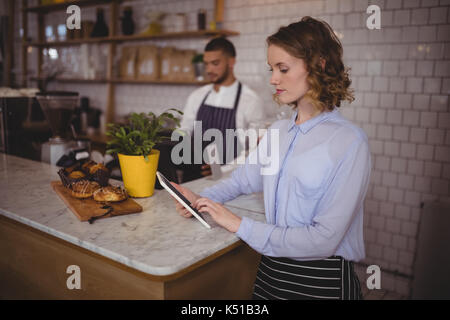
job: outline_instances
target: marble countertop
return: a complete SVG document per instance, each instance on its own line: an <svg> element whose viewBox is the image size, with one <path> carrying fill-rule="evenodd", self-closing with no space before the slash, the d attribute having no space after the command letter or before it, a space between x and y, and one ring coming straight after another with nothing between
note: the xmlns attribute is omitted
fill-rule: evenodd
<svg viewBox="0 0 450 320"><path fill-rule="evenodd" d="M219 251L239 241L238 237L219 226L206 213L205 218L212 228L208 229L195 219L187 219L177 215L172 197L164 190L156 190L152 197L134 200L144 208L141 213L97 220L94 224L79 221L71 211L53 190L50 181L60 180L57 174L58 167L13 156L0 154L0 214L133 268L152 275L163 276L174 274ZM252 194L240 197L226 204L228 208L238 215L261 221L265 221L262 194ZM204 178L185 184L196 193L217 182L208 178ZM120 181L110 181L119 186ZM227 172L224 177L231 174Z"/></svg>

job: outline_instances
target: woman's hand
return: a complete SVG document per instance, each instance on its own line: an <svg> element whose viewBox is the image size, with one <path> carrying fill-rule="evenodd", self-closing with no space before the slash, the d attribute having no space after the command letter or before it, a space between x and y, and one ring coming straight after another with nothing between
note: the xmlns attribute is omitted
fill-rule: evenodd
<svg viewBox="0 0 450 320"><path fill-rule="evenodd" d="M195 201L193 206L200 212L205 212L211 215L215 222L216 222L223 227L229 231L234 233L238 231L240 224L242 219L234 214L229 210L222 205L211 200L207 198L200 198Z"/></svg>
<svg viewBox="0 0 450 320"><path fill-rule="evenodd" d="M201 197L187 188L181 186L173 182L169 182L192 204L198 199ZM176 207L176 211L182 216L188 218L188 217L192 217L192 214L181 204L175 199L174 200Z"/></svg>

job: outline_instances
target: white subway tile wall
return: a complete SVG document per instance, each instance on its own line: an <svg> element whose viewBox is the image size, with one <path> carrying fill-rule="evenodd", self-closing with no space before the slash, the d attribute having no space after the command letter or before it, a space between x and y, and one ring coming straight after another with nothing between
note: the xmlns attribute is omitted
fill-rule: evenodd
<svg viewBox="0 0 450 320"><path fill-rule="evenodd" d="M264 108L273 116L278 108L273 101L266 58L265 38L280 26L297 21L304 15L311 15L324 19L332 26L341 39L344 50L344 61L349 68L355 91L355 101L342 107L342 113L363 128L368 135L373 161L373 170L365 204L365 231L366 257L363 264L378 264L383 272L382 288L407 296L410 292L420 213L420 203L425 200L449 199L450 163L450 114L448 97L450 90L450 1L436 0L307 0L226 0L224 28L239 31L240 35L231 38L237 50L236 76L260 94L264 102ZM187 97L195 86L141 85L121 85L116 87L116 115L125 115L132 111L150 111L159 112L170 107L183 108ZM196 29L196 14L199 8L207 8L208 23L212 18L214 1L202 0L140 0L129 3L135 8L133 15L139 31L146 25L145 13L149 10L188 13L188 29ZM94 106L104 108L107 94L105 85L74 85L64 84L57 87L79 91L82 95L90 97ZM370 30L366 28L367 8L372 3L381 8L381 30ZM159 46L172 45L202 51L207 40L161 41L154 41ZM34 50L29 57L31 71L35 69L36 56ZM82 9L82 14L92 18L95 9ZM37 22L30 14L29 29L34 30ZM19 52L20 44L19 38L14 48ZM16 25L21 25L19 13ZM48 16L56 21L61 17ZM360 280L365 281L367 275Z"/></svg>

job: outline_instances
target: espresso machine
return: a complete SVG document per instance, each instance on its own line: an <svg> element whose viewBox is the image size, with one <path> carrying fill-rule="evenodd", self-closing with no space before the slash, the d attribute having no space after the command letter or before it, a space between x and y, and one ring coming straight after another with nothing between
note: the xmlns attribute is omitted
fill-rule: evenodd
<svg viewBox="0 0 450 320"><path fill-rule="evenodd" d="M60 166L69 166L76 161L89 158L90 154L89 146L81 141L75 140L69 129L70 122L73 118L74 112L79 103L79 96L77 92L63 91L49 91L36 93L36 97L44 113L52 132L52 137L46 142L41 145L41 161Z"/></svg>

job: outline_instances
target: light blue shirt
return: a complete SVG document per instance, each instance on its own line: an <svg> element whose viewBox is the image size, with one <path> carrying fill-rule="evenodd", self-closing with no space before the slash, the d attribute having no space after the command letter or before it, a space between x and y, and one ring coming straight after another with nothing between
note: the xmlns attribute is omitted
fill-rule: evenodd
<svg viewBox="0 0 450 320"><path fill-rule="evenodd" d="M245 164L233 171L231 177L203 191L200 195L221 203L231 200L240 195L263 191L266 223L255 221L244 216L236 235L261 254L277 257L287 257L297 260L315 260L337 255L352 261L359 261L365 257L363 234L363 204L369 182L371 162L367 136L364 131L343 117L336 108L330 112L324 112L299 125L295 124L296 112L291 119L277 121L270 127L256 149L247 158ZM270 156L278 155L278 164L276 172L271 174L262 174L261 169L268 166L266 158ZM278 132L279 138L274 141L271 137L274 132Z"/></svg>

